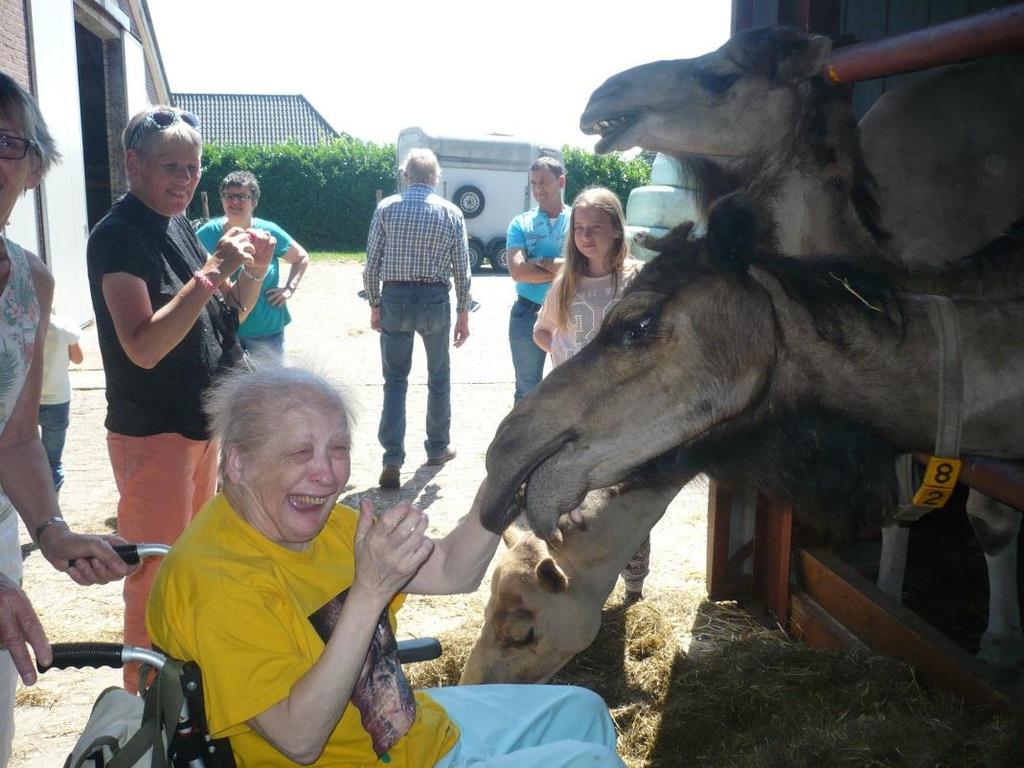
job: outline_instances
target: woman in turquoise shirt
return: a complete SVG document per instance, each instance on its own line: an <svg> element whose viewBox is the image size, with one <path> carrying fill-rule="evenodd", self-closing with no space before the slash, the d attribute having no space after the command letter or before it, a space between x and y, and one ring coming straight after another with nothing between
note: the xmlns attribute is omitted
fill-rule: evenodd
<svg viewBox="0 0 1024 768"><path fill-rule="evenodd" d="M265 274L251 274L244 269L241 273L242 278L261 281L263 286L257 303L239 329L238 334L243 347L254 356L281 364L285 362L284 329L291 319L286 303L294 294L309 263L308 253L281 228L271 221L254 217L253 213L259 202L260 192L259 183L253 174L247 171L235 171L225 176L220 186L221 203L226 216L208 221L195 233L208 252L213 253L220 238L231 227L265 230L277 239L274 255ZM279 284L279 258L291 264L287 280L283 286Z"/></svg>

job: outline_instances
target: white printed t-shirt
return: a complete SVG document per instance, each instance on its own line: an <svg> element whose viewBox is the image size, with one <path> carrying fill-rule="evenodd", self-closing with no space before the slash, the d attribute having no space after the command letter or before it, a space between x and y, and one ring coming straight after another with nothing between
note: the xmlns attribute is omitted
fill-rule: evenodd
<svg viewBox="0 0 1024 768"><path fill-rule="evenodd" d="M616 290L613 273L599 278L581 277L569 314L570 327L566 329L558 328L555 307L557 298L555 289L548 292L535 324L535 329L552 332L551 356L553 367L560 365L573 356L595 337L606 314L621 296L622 292L643 264L631 260L626 262Z"/></svg>

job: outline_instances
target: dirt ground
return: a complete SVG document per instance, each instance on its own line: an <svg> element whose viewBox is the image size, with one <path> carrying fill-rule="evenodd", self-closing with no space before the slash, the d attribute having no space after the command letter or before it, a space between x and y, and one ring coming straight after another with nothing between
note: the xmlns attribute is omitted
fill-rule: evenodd
<svg viewBox="0 0 1024 768"><path fill-rule="evenodd" d="M381 492L376 486L382 456L375 434L382 398L378 337L368 328L368 306L355 295L361 287L361 266L347 263L313 264L292 303L293 322L286 332L291 362L338 375L360 405L350 487L342 499L356 506L364 494L385 505L400 499L412 499L430 513L432 532L441 536L464 514L484 473L484 454L499 421L512 406L513 376L507 341L507 319L514 292L509 276L484 271L473 278L473 295L482 305L471 317L471 336L464 347L452 351L453 441L459 456L444 467L427 467L422 447L426 395L425 366L421 346L417 343L408 399L407 459L399 492ZM104 428L104 379L93 326L84 332L85 362L72 370L72 416L65 457L67 477L61 500L64 513L77 531L109 532L107 520L116 514L116 492L107 457ZM18 691L13 768L51 768L62 765L84 724L95 698L104 688L121 683L119 670L50 671L35 686ZM54 572L36 552L26 560L25 587L52 641L121 639L120 584L83 588ZM645 591L649 600L657 601L659 593L692 594L694 604L704 596L706 487L697 481L681 491L652 537L652 569ZM475 621L480 622L489 587L487 580L475 595L410 599L401 613L400 635L410 637L445 632ZM675 617L681 643L688 645L689 624L685 617Z"/></svg>

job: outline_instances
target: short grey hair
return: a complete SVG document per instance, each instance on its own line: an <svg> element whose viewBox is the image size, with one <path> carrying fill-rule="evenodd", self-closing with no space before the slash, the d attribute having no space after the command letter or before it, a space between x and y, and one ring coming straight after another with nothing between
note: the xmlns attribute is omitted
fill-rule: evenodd
<svg viewBox="0 0 1024 768"><path fill-rule="evenodd" d="M288 411L296 407L309 406L340 416L347 434L351 436L354 425L354 414L348 398L338 387L322 376L307 369L269 365L252 371L242 369L223 375L207 392L204 398L204 407L208 420L211 438L220 442L221 471L222 479L226 466L226 449L232 445L244 454L250 454L260 446L273 439L274 425Z"/></svg>
<svg viewBox="0 0 1024 768"><path fill-rule="evenodd" d="M227 174L220 184L219 192L222 197L230 187L243 187L248 189L253 201L254 205L259 202L260 194L260 188L259 183L254 174L245 170L236 170Z"/></svg>
<svg viewBox="0 0 1024 768"><path fill-rule="evenodd" d="M436 184L439 178L440 170L438 159L432 150L424 148L414 148L408 152L401 168L409 183L424 183L432 186Z"/></svg>
<svg viewBox="0 0 1024 768"><path fill-rule="evenodd" d="M4 72L0 72L0 114L8 120L19 125L26 139L32 142L31 150L40 163L44 176L53 165L61 161L61 156L34 97Z"/></svg>

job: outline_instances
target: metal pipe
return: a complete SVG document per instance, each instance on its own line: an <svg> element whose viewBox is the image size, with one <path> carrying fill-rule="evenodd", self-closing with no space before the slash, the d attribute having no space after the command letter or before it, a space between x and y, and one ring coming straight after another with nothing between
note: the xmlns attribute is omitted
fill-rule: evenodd
<svg viewBox="0 0 1024 768"><path fill-rule="evenodd" d="M964 455L960 457L963 461L959 480L989 497L1018 509L1024 509L1024 462L1017 460L1008 460ZM927 465L928 454L914 453L914 459L923 465Z"/></svg>
<svg viewBox="0 0 1024 768"><path fill-rule="evenodd" d="M1014 5L966 17L906 33L848 46L833 51L825 65L823 76L833 84L848 83L919 70L963 60L1024 49L1024 2Z"/></svg>

